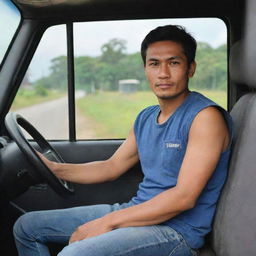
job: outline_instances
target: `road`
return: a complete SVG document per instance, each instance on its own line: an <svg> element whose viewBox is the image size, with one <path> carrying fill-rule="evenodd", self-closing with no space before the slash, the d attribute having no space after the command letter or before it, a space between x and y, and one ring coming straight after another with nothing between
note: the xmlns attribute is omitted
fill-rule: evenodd
<svg viewBox="0 0 256 256"><path fill-rule="evenodd" d="M46 139L68 139L68 104L67 97L63 97L58 99L38 104L24 108L16 110L15 112L20 114L30 122ZM82 115L78 110L77 113L77 129L79 133L77 138L89 139L95 137L93 131L90 126L88 119ZM82 93L76 93L76 99L84 96Z"/></svg>

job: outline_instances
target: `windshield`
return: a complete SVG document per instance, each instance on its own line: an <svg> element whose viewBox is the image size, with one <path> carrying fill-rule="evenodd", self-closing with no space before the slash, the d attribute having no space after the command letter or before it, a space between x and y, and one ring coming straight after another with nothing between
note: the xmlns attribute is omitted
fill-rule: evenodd
<svg viewBox="0 0 256 256"><path fill-rule="evenodd" d="M14 4L11 1L7 0L0 0L0 29L1 33L0 40L0 65L2 62L4 57L10 43L20 22L20 14L18 10Z"/></svg>

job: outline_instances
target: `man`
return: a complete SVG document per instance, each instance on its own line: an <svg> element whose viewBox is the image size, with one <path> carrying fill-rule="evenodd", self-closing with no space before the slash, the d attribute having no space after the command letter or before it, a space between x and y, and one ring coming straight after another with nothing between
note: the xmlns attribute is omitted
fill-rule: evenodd
<svg viewBox="0 0 256 256"><path fill-rule="evenodd" d="M196 41L181 27L171 25L157 28L149 33L142 43L141 52L144 63L146 76L152 90L159 100L159 106L152 106L145 109L138 115L133 128L125 141L109 160L82 164L65 164L51 162L42 157L49 168L59 178L73 182L88 184L114 180L127 171L140 160L144 176L143 180L139 187L137 194L130 202L123 204L87 206L61 210L44 211L28 213L22 216L15 224L14 233L18 250L20 256L49 255L48 249L45 244L49 242L63 243L68 245L57 255L62 256L125 256L145 256L196 255L196 249L202 247L204 235L209 232L217 200L226 177L228 160L230 151L231 131L231 121L229 115L213 102L198 93L188 91L188 81L194 74L196 67L195 59Z"/></svg>

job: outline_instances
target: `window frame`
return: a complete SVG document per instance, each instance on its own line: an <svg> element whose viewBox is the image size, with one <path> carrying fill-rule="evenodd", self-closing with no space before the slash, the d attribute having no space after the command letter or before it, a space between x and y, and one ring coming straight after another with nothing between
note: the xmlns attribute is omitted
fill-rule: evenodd
<svg viewBox="0 0 256 256"><path fill-rule="evenodd" d="M71 22L66 24L67 40L67 71L68 91L68 111L69 115L68 117L69 123L68 121L69 133L69 141L74 142L76 141L76 122L75 101L75 80L74 59L74 42L73 23Z"/></svg>

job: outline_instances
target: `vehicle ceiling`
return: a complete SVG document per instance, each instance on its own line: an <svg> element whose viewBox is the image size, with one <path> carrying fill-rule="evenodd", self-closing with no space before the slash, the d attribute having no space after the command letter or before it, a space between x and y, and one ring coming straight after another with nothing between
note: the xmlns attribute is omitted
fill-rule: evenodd
<svg viewBox="0 0 256 256"><path fill-rule="evenodd" d="M20 10L24 18L40 20L53 20L62 22L66 20L71 21L96 20L133 18L137 18L186 17L209 17L213 16L222 17L229 16L232 11L239 10L239 3L244 2L240 0L162 0L85 0L13 0Z"/></svg>

